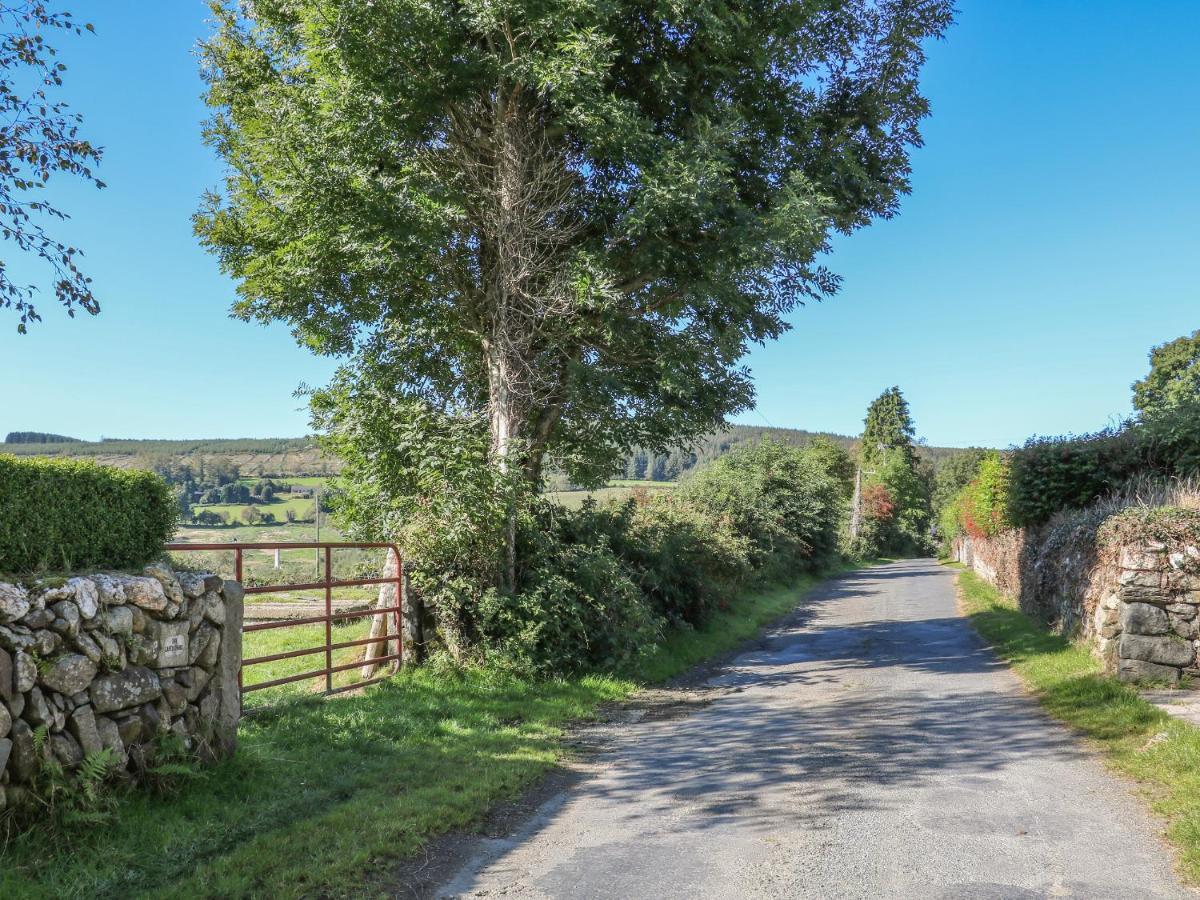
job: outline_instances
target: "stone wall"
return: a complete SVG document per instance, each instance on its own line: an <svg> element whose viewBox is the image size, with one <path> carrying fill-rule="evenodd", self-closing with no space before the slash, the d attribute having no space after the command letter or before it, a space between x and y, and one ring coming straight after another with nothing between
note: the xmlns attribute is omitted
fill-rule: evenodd
<svg viewBox="0 0 1200 900"><path fill-rule="evenodd" d="M156 563L139 576L107 573L83 575L56 582L0 583L0 808L29 799L27 787L41 764L36 747L71 771L89 754L111 749L118 769L135 774L160 736L173 733L190 753L209 759L229 754L235 748L240 706L238 675L241 663L242 587L213 575L177 572ZM34 739L43 728L46 740Z"/></svg>
<svg viewBox="0 0 1200 900"><path fill-rule="evenodd" d="M1189 539L1161 540L1138 538L1120 542L1097 540L1095 530L1082 530L1076 535L1046 530L1014 530L991 538L960 538L955 545L955 557L1005 593L1017 598L1022 608L1052 622L1061 632L1090 644L1108 672L1124 680L1178 682L1182 674L1200 674L1196 659L1200 646L1200 548Z"/></svg>

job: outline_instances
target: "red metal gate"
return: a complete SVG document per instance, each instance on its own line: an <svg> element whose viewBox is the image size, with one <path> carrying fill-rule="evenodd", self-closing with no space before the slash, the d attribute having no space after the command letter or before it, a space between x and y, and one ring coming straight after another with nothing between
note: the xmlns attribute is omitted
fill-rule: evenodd
<svg viewBox="0 0 1200 900"><path fill-rule="evenodd" d="M242 626L245 633L324 623L325 639L323 645L243 659L239 678L242 694L324 676L326 695L359 688L382 680L388 676L376 677L334 689L333 674L366 665L364 660L333 666L334 650L383 643L383 654L369 659L371 665L402 661L402 562L398 548L390 543L316 542L231 542L227 543L170 543L166 548L169 552L233 551L235 560L234 579L243 584L246 595L324 589L324 614L306 617L253 623ZM323 551L323 579L312 582L245 586L243 580L244 552L248 550L299 550L304 549ZM335 580L332 576L332 553L339 549L386 549L395 555L396 576ZM332 591L336 588L395 584L395 604L387 607L334 613ZM250 666L324 653L324 667L314 670L246 685L242 675ZM384 635L348 641L333 642L334 622L385 615ZM388 641L396 641L395 653L387 653Z"/></svg>

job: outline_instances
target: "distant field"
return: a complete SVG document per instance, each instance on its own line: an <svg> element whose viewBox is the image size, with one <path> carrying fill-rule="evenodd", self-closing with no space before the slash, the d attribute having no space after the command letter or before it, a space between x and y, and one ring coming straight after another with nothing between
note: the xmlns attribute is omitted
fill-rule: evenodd
<svg viewBox="0 0 1200 900"><path fill-rule="evenodd" d="M608 486L590 491L583 490L563 491L548 491L545 496L568 509L579 509L590 496L601 504L612 502L624 502L641 490L651 493L672 490L677 485L673 482L661 482L620 479L610 482Z"/></svg>
<svg viewBox="0 0 1200 900"><path fill-rule="evenodd" d="M310 487L324 487L337 480L335 476L330 476L318 475L316 476L281 476L273 480L296 485ZM242 477L238 481L251 485L260 480L260 477Z"/></svg>
<svg viewBox="0 0 1200 900"><path fill-rule="evenodd" d="M313 508L316 500L312 497L300 497L281 500L270 503L260 503L250 504L244 503L193 505L193 512L198 513L204 511L223 513L236 520L240 517L242 511L250 505L259 512L273 514L279 522L285 522L287 509L291 509L296 516L300 517Z"/></svg>
<svg viewBox="0 0 1200 900"><path fill-rule="evenodd" d="M225 527L217 526L213 527L190 525L181 525L174 540L178 542L260 542L311 541L315 540L316 524L309 522L292 524L282 523L252 526L240 525ZM333 527L322 524L320 531L322 540L341 541L340 533Z"/></svg>
<svg viewBox="0 0 1200 900"><path fill-rule="evenodd" d="M243 579L247 585L262 585L311 582L323 578L323 555L315 549L280 550L280 567L275 569L273 550L243 550ZM311 523L285 525L220 527L185 526L179 529L173 541L181 543L310 542L316 540L316 527ZM334 550L331 560L334 580L379 576L385 560L384 550ZM231 578L235 571L235 552L229 551L184 551L171 553L172 561L189 568L209 571ZM254 595L248 602L323 601L323 590ZM335 599L365 600L375 597L377 587L337 588ZM320 534L321 541L341 541L344 537L332 527L322 526Z"/></svg>

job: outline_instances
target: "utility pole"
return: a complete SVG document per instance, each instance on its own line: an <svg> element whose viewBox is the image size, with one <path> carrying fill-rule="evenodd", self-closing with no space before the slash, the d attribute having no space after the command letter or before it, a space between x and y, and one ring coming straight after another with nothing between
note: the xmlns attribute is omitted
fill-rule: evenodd
<svg viewBox="0 0 1200 900"><path fill-rule="evenodd" d="M858 537L861 529L862 505L862 478L864 473L860 461L856 466L856 472L850 523L850 535L852 540ZM874 475L877 470L868 470L866 475Z"/></svg>
<svg viewBox="0 0 1200 900"><path fill-rule="evenodd" d="M857 464L856 469L855 483L852 501L852 506L850 522L850 536L852 540L858 539L861 525L861 495L862 473L861 464Z"/></svg>

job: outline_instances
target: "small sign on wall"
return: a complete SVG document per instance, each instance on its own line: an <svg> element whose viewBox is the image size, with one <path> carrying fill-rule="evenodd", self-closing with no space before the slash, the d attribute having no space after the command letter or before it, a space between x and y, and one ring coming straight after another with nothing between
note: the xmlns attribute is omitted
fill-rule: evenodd
<svg viewBox="0 0 1200 900"><path fill-rule="evenodd" d="M182 667L188 665L188 634L189 624L187 620L175 622L155 622L155 629L159 647L156 666L160 668Z"/></svg>

